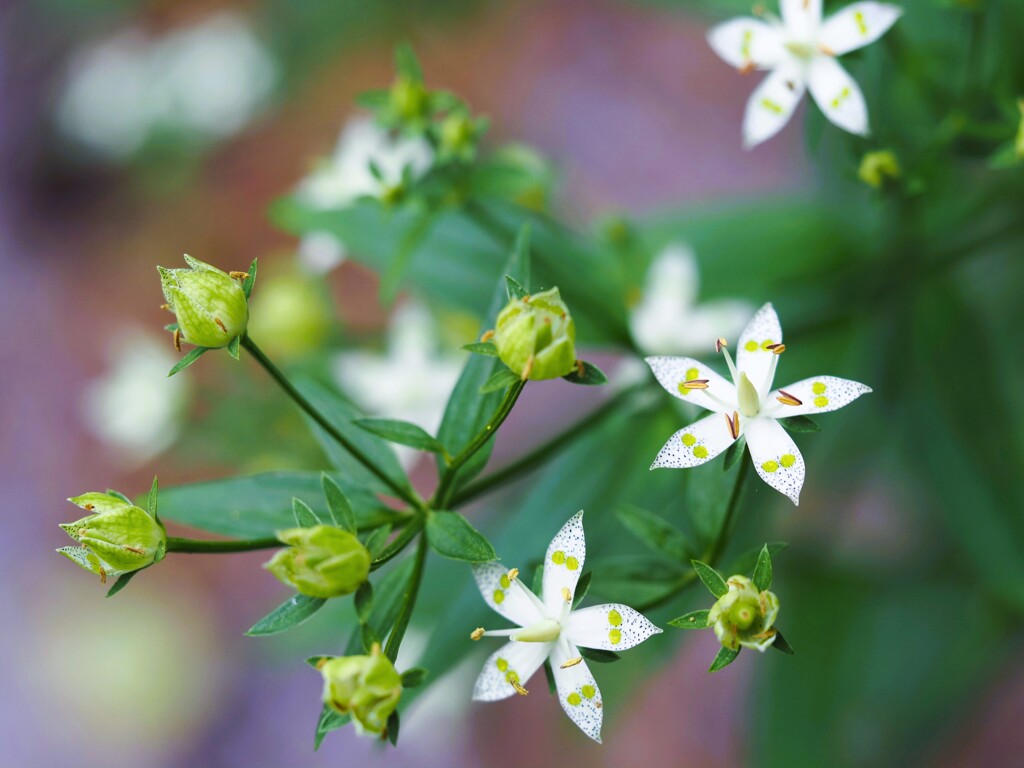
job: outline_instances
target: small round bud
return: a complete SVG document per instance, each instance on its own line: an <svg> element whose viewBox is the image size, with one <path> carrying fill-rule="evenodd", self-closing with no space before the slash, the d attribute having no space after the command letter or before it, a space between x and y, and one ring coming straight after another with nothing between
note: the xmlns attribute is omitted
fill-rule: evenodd
<svg viewBox="0 0 1024 768"><path fill-rule="evenodd" d="M162 559L166 553L166 534L162 525L145 510L110 494L91 492L68 500L91 513L75 522L59 526L82 546L57 549L57 551L83 568L101 576L102 580L144 568Z"/></svg>
<svg viewBox="0 0 1024 768"><path fill-rule="evenodd" d="M170 309L175 313L180 331L184 340L197 346L212 348L225 347L234 339L244 333L248 318L248 303L239 281L228 274L206 263L185 255L189 269L168 269L158 266L163 292Z"/></svg>
<svg viewBox="0 0 1024 768"><path fill-rule="evenodd" d="M429 98L426 90L422 83L405 78L399 78L392 86L390 90L390 106L394 113L402 120L408 122L414 122L424 117L429 106Z"/></svg>
<svg viewBox="0 0 1024 768"><path fill-rule="evenodd" d="M881 188L887 179L898 179L901 175L901 169L898 159L893 152L885 150L866 153L862 159L858 172L858 176L862 182L876 188Z"/></svg>
<svg viewBox="0 0 1024 768"><path fill-rule="evenodd" d="M379 646L375 646L374 651L371 655L339 657L326 660L319 668L324 681L323 702L338 712L350 715L359 730L379 734L384 732L389 717L395 710L402 694L401 677L390 660L379 652Z"/></svg>
<svg viewBox="0 0 1024 768"><path fill-rule="evenodd" d="M290 546L276 553L264 567L280 580L303 594L313 597L328 598L349 594L357 590L369 574L371 558L367 548L351 533L335 526L320 525L307 528L293 528L277 532L277 539Z"/></svg>
<svg viewBox="0 0 1024 768"><path fill-rule="evenodd" d="M779 608L778 598L770 591L758 592L750 579L742 576L733 576L727 580L728 590L709 611L708 620L723 647L735 650L742 647L763 651L774 642L777 634L773 627Z"/></svg>
<svg viewBox="0 0 1024 768"><path fill-rule="evenodd" d="M557 287L520 299L513 299L498 315L493 340L502 362L523 379L538 380L557 378L570 373L576 366L575 325Z"/></svg>
<svg viewBox="0 0 1024 768"><path fill-rule="evenodd" d="M444 119L440 128L440 154L444 157L450 157L465 160L472 160L476 151L477 127L473 120L466 114L462 112L453 112Z"/></svg>

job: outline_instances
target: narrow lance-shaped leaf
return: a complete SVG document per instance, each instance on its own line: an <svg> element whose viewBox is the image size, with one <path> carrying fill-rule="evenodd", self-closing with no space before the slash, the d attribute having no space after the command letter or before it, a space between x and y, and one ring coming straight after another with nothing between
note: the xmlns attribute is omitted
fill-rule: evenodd
<svg viewBox="0 0 1024 768"><path fill-rule="evenodd" d="M739 656L740 649L734 650L722 647L719 651L708 670L710 672L715 672L722 669L732 663Z"/></svg>
<svg viewBox="0 0 1024 768"><path fill-rule="evenodd" d="M692 554L682 533L674 526L656 514L632 505L622 505L616 511L616 515L626 529L654 551L665 556L675 562L685 562Z"/></svg>
<svg viewBox="0 0 1024 768"><path fill-rule="evenodd" d="M503 367L493 374L481 387L479 393L484 394L504 390L520 381L520 377L507 368Z"/></svg>
<svg viewBox="0 0 1024 768"><path fill-rule="evenodd" d="M229 343L227 346L227 350L233 359L238 360L240 359L240 346L241 336L235 336Z"/></svg>
<svg viewBox="0 0 1024 768"><path fill-rule="evenodd" d="M668 624L675 627L683 629L704 629L708 627L708 622L709 610L703 609L684 614L685 615L669 621Z"/></svg>
<svg viewBox="0 0 1024 768"><path fill-rule="evenodd" d="M401 674L402 684L404 688L413 688L422 685L426 678L427 674L427 670L421 667L415 667L407 670Z"/></svg>
<svg viewBox="0 0 1024 768"><path fill-rule="evenodd" d="M405 421L390 419L365 418L355 421L356 425L391 442L430 452L447 455L445 448L439 441L417 425Z"/></svg>
<svg viewBox="0 0 1024 768"><path fill-rule="evenodd" d="M363 624L367 623L373 606L373 588L371 582L368 580L362 583L354 595L354 603L358 619Z"/></svg>
<svg viewBox="0 0 1024 768"><path fill-rule="evenodd" d="M372 557L376 558L385 548L392 530L391 525L385 525L376 529L366 537L364 544Z"/></svg>
<svg viewBox="0 0 1024 768"><path fill-rule="evenodd" d="M618 661L621 657L615 652L599 649L579 647L578 649L581 656L590 661L598 663L610 663Z"/></svg>
<svg viewBox="0 0 1024 768"><path fill-rule="evenodd" d="M771 555L766 543L760 553L753 574L753 583L759 592L769 589L772 582L772 566Z"/></svg>
<svg viewBox="0 0 1024 768"><path fill-rule="evenodd" d="M725 580L719 572L709 565L695 559L691 563L698 576L711 593L716 597L721 597L727 593L728 588Z"/></svg>
<svg viewBox="0 0 1024 768"><path fill-rule="evenodd" d="M309 506L299 498L293 498L292 503L294 515L297 527L306 528L323 524L321 520Z"/></svg>
<svg viewBox="0 0 1024 768"><path fill-rule="evenodd" d="M810 433L823 431L822 429L815 421L808 417L803 415L794 416L778 419L778 423L787 430L794 433Z"/></svg>
<svg viewBox="0 0 1024 768"><path fill-rule="evenodd" d="M257 273L257 259L254 258L249 268L247 277L243 279L242 289L247 299L251 297Z"/></svg>
<svg viewBox="0 0 1024 768"><path fill-rule="evenodd" d="M571 383L579 385L592 386L598 386L606 384L608 380L605 374L594 364L584 361L578 361L578 368L561 378Z"/></svg>
<svg viewBox="0 0 1024 768"><path fill-rule="evenodd" d="M306 621L326 604L326 599L295 594L251 627L245 634L249 636L266 636L284 632Z"/></svg>
<svg viewBox="0 0 1024 768"><path fill-rule="evenodd" d="M106 597L112 597L126 587L131 580L140 571L132 571L127 573L121 574L107 592Z"/></svg>
<svg viewBox="0 0 1024 768"><path fill-rule="evenodd" d="M582 602L589 590L593 575L593 571L585 571L581 576L577 584L573 598L573 609L575 610ZM535 593L539 594L541 590L537 589Z"/></svg>
<svg viewBox="0 0 1024 768"><path fill-rule="evenodd" d="M463 517L457 513L444 511L432 512L427 516L426 532L430 546L437 552L445 557L472 562L482 562L496 560L497 555L489 541L481 534Z"/></svg>
<svg viewBox="0 0 1024 768"><path fill-rule="evenodd" d="M771 647L772 648L788 655L796 655L794 650L782 634L782 633L776 630L776 637Z"/></svg>
<svg viewBox="0 0 1024 768"><path fill-rule="evenodd" d="M337 482L324 472L321 476L321 482L328 510L328 514L333 524L352 533L356 533L357 529L356 518L349 500Z"/></svg>
<svg viewBox="0 0 1024 768"><path fill-rule="evenodd" d="M195 347L175 364L168 373L168 378L183 370L191 365L205 353L209 351L208 347Z"/></svg>
<svg viewBox="0 0 1024 768"><path fill-rule="evenodd" d="M727 472L744 456L746 445L746 440L745 435L741 435L738 439L732 442L726 450L723 465L723 471Z"/></svg>
<svg viewBox="0 0 1024 768"><path fill-rule="evenodd" d="M159 523L158 508L158 478L155 476L150 490L147 502L147 509L150 515Z"/></svg>
<svg viewBox="0 0 1024 768"><path fill-rule="evenodd" d="M462 349L469 352L490 357L498 357L497 347L492 342L474 342L462 346Z"/></svg>
<svg viewBox="0 0 1024 768"><path fill-rule="evenodd" d="M400 726L400 719L399 712L396 710L389 715L386 725L386 733L388 741L394 746L397 746Z"/></svg>

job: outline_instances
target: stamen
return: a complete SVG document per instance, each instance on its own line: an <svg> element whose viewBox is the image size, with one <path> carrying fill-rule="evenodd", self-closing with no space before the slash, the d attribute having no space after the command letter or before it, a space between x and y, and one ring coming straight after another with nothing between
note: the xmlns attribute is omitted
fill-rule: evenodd
<svg viewBox="0 0 1024 768"><path fill-rule="evenodd" d="M716 341L716 353L721 353L723 349L728 346L727 340L723 337L719 337Z"/></svg>
<svg viewBox="0 0 1024 768"><path fill-rule="evenodd" d="M250 277L249 273L241 271L229 271L229 276L235 279L240 279L242 280L247 279Z"/></svg>
<svg viewBox="0 0 1024 768"><path fill-rule="evenodd" d="M709 379L693 379L682 383L681 387L692 390L706 390L709 386Z"/></svg>
<svg viewBox="0 0 1024 768"><path fill-rule="evenodd" d="M472 631L470 636L471 640L475 641L479 641L484 635L485 631L483 627L479 627Z"/></svg>
<svg viewBox="0 0 1024 768"><path fill-rule="evenodd" d="M723 414L726 420L733 439L734 440L738 439L739 435L739 413L736 410L731 417L727 412Z"/></svg>
<svg viewBox="0 0 1024 768"><path fill-rule="evenodd" d="M782 404L792 406L798 406L802 405L802 401L784 390L778 389L779 394L776 399Z"/></svg>
<svg viewBox="0 0 1024 768"><path fill-rule="evenodd" d="M521 376L521 380L525 381L528 379L533 367L535 359L532 354L528 359Z"/></svg>
<svg viewBox="0 0 1024 768"><path fill-rule="evenodd" d="M101 584L105 584L107 581L107 574L104 568L100 566L99 573L101 581Z"/></svg>
<svg viewBox="0 0 1024 768"><path fill-rule="evenodd" d="M759 391L759 395L763 398L767 397L774 379L775 374L780 354L785 350L784 345L769 345L773 354L769 368ZM780 348L781 346L781 351L775 351Z"/></svg>
<svg viewBox="0 0 1024 768"><path fill-rule="evenodd" d="M492 330L485 331L480 338L480 343L485 343L495 336L495 332L492 328Z"/></svg>
<svg viewBox="0 0 1024 768"><path fill-rule="evenodd" d="M571 602L572 598L572 594L568 588L563 586L561 590L562 595L565 602L567 603Z"/></svg>
<svg viewBox="0 0 1024 768"><path fill-rule="evenodd" d="M214 317L214 320L216 324L220 327L222 331L227 332L226 327L222 320L218 317Z"/></svg>
<svg viewBox="0 0 1024 768"><path fill-rule="evenodd" d="M738 71L740 75L748 75L756 70L756 64L752 61L748 60L740 67Z"/></svg>
<svg viewBox="0 0 1024 768"><path fill-rule="evenodd" d="M176 351L181 351L181 336L180 329L176 328L173 333L173 343Z"/></svg>
<svg viewBox="0 0 1024 768"><path fill-rule="evenodd" d="M512 568L507 575L511 583L517 585L527 598L537 609L542 616L546 614L546 608L541 600L517 578L520 572L518 568Z"/></svg>
<svg viewBox="0 0 1024 768"><path fill-rule="evenodd" d="M160 304L160 309L163 310L168 310L168 312L171 308L170 304L166 303L165 303L161 305Z"/></svg>
<svg viewBox="0 0 1024 768"><path fill-rule="evenodd" d="M716 343L719 352L723 354L726 360L734 384L738 383L739 377L735 364L726 344L720 344ZM725 340L723 339L719 339L719 343Z"/></svg>
<svg viewBox="0 0 1024 768"><path fill-rule="evenodd" d="M510 683L518 695L527 696L528 692L519 682L515 680L511 680Z"/></svg>
<svg viewBox="0 0 1024 768"><path fill-rule="evenodd" d="M582 656L579 656L568 660L564 663L560 665L560 669L566 669L580 664L583 660Z"/></svg>
<svg viewBox="0 0 1024 768"><path fill-rule="evenodd" d="M582 377L585 372L585 367L584 363L581 359L577 359L575 365L576 363L576 369L578 376Z"/></svg>
<svg viewBox="0 0 1024 768"><path fill-rule="evenodd" d="M775 355L779 355L783 353L786 349L785 345L781 343L774 343L766 346L766 349L772 351Z"/></svg>
<svg viewBox="0 0 1024 768"><path fill-rule="evenodd" d="M820 52L827 56L834 57L836 56L836 52L829 47L823 44L819 43L819 48Z"/></svg>
<svg viewBox="0 0 1024 768"><path fill-rule="evenodd" d="M734 405L726 402L712 393L708 390L702 391L702 395L708 398L720 406L724 411L734 408Z"/></svg>
<svg viewBox="0 0 1024 768"><path fill-rule="evenodd" d="M520 572L518 568L513 568L509 570L507 575L510 581L514 581L518 576Z"/></svg>

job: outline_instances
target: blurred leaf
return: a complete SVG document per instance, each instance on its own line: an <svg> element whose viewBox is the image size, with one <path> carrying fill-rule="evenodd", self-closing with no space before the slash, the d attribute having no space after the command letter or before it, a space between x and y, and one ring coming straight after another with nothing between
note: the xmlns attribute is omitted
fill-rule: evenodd
<svg viewBox="0 0 1024 768"><path fill-rule="evenodd" d="M371 532L366 538L364 544L373 558L377 558L384 550L388 542L392 529L390 525L384 525Z"/></svg>
<svg viewBox="0 0 1024 768"><path fill-rule="evenodd" d="M822 428L813 420L807 416L800 415L779 419L777 422L787 430L793 433L812 433L822 431Z"/></svg>
<svg viewBox="0 0 1024 768"><path fill-rule="evenodd" d="M374 600L370 614L365 624L378 638L383 639L397 620L405 592L413 572L414 558L406 557L389 570L383 578L378 581L374 587ZM362 646L361 634L357 631L350 639L345 651L344 655L351 655L361 652Z"/></svg>
<svg viewBox="0 0 1024 768"><path fill-rule="evenodd" d="M306 621L325 605L327 599L307 596L297 593L276 608L246 631L246 636L266 636L284 632Z"/></svg>
<svg viewBox="0 0 1024 768"><path fill-rule="evenodd" d="M319 749L325 736L331 731L339 729L348 723L351 718L347 715L342 715L334 710L329 705L323 704L316 728L314 746L315 751Z"/></svg>
<svg viewBox="0 0 1024 768"><path fill-rule="evenodd" d="M423 82L423 71L418 59L412 47L407 43L402 43L396 47L394 55L396 69L399 75L415 82Z"/></svg>
<svg viewBox="0 0 1024 768"><path fill-rule="evenodd" d="M468 521L458 513L443 511L432 511L427 516L426 529L429 545L438 553L449 558L471 562L483 562L497 560L497 555L492 546L483 535L476 531Z"/></svg>
<svg viewBox="0 0 1024 768"><path fill-rule="evenodd" d="M120 575L106 593L106 597L112 597L124 589L139 571L132 571Z"/></svg>
<svg viewBox="0 0 1024 768"><path fill-rule="evenodd" d="M254 258L248 270L247 275L243 280L242 285L242 289L244 294L247 299L251 298L251 296L256 278L257 272L257 259Z"/></svg>
<svg viewBox="0 0 1024 768"><path fill-rule="evenodd" d="M654 551L666 557L674 563L686 563L693 555L683 535L678 529L656 514L631 505L621 505L616 511L617 516L627 530Z"/></svg>
<svg viewBox="0 0 1024 768"><path fill-rule="evenodd" d="M723 471L727 472L744 456L746 445L746 440L745 435L740 435L740 437L732 442L727 449L724 456Z"/></svg>
<svg viewBox="0 0 1024 768"><path fill-rule="evenodd" d="M427 670L421 667L413 667L403 672L401 676L403 688L414 688L423 684L428 674Z"/></svg>
<svg viewBox="0 0 1024 768"><path fill-rule="evenodd" d="M493 373L490 377L480 388L479 393L484 394L500 391L503 391L520 381L520 377L507 368L501 368Z"/></svg>
<svg viewBox="0 0 1024 768"><path fill-rule="evenodd" d="M678 588L683 576L678 567L663 561L653 560L648 556L623 555L623 556L604 558L593 564L594 578L592 590L613 602L620 602L633 605L657 602Z"/></svg>
<svg viewBox="0 0 1024 768"><path fill-rule="evenodd" d="M789 655L795 655L795 652L783 635L776 629L776 638L771 647L774 649Z"/></svg>
<svg viewBox="0 0 1024 768"><path fill-rule="evenodd" d="M594 364L584 361L578 361L583 371L575 370L561 378L571 383L579 385L596 386L605 385L608 381L606 375Z"/></svg>
<svg viewBox="0 0 1024 768"><path fill-rule="evenodd" d="M169 371L168 378L187 368L195 362L204 354L210 350L210 348L202 347L195 347L176 363Z"/></svg>
<svg viewBox="0 0 1024 768"><path fill-rule="evenodd" d="M498 355L496 346L490 342L477 342L463 345L462 349L476 354L484 355L490 357L497 357Z"/></svg>
<svg viewBox="0 0 1024 768"><path fill-rule="evenodd" d="M712 567L698 560L694 559L692 565L698 576L703 583L714 596L720 598L728 592L728 588L725 580L719 572Z"/></svg>
<svg viewBox="0 0 1024 768"><path fill-rule="evenodd" d="M578 649L581 656L590 661L597 663L611 663L621 660L620 655L614 652L601 649L595 649L591 648L579 647Z"/></svg>
<svg viewBox="0 0 1024 768"><path fill-rule="evenodd" d="M770 588L772 581L772 561L770 552L767 544L765 544L760 552L753 574L752 581L759 593Z"/></svg>
<svg viewBox="0 0 1024 768"><path fill-rule="evenodd" d="M394 746L397 746L400 726L400 716L398 710L394 710L388 717L386 725L386 733L388 741Z"/></svg>
<svg viewBox="0 0 1024 768"><path fill-rule="evenodd" d="M388 441L418 449L444 455L446 452L444 446L437 440L416 424L399 420L362 418L355 421L356 425Z"/></svg>
<svg viewBox="0 0 1024 768"><path fill-rule="evenodd" d="M155 475L152 482L147 501L146 509L153 518L159 523L158 505L159 499L159 488L158 479Z"/></svg>
<svg viewBox="0 0 1024 768"><path fill-rule="evenodd" d="M373 589L371 581L367 580L359 587L354 596L354 604L359 622L365 624L368 620L373 604Z"/></svg>
<svg viewBox="0 0 1024 768"><path fill-rule="evenodd" d="M733 662L739 655L741 649L732 650L724 647L719 650L708 671L711 672L719 671Z"/></svg>
<svg viewBox="0 0 1024 768"><path fill-rule="evenodd" d="M573 611L582 603L589 590L593 575L593 571L585 571L581 576L577 584L573 598ZM534 593L540 594L539 587Z"/></svg>
<svg viewBox="0 0 1024 768"><path fill-rule="evenodd" d="M357 533L356 518L351 505L338 483L325 473L321 474L321 482L328 511L334 525L352 533Z"/></svg>
<svg viewBox="0 0 1024 768"><path fill-rule="evenodd" d="M240 346L241 336L235 336L229 343L227 346L227 350L231 357L236 360L240 360Z"/></svg>
<svg viewBox="0 0 1024 768"><path fill-rule="evenodd" d="M746 550L735 558L730 566L727 570L730 574L744 574L749 573L755 568L761 552L763 548L755 548L757 547ZM789 546L786 542L770 542L766 545L770 554L772 559Z"/></svg>
<svg viewBox="0 0 1024 768"><path fill-rule="evenodd" d="M709 610L705 609L691 612L668 622L669 625L683 629L706 629L709 625L708 620Z"/></svg>
<svg viewBox="0 0 1024 768"><path fill-rule="evenodd" d="M317 526L322 524L320 519L307 504L297 498L293 498L292 503L296 527L304 528Z"/></svg>

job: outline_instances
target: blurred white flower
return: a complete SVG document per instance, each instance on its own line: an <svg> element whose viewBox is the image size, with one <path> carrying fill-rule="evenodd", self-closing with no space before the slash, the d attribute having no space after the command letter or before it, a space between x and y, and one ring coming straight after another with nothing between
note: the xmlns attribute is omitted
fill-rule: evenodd
<svg viewBox="0 0 1024 768"><path fill-rule="evenodd" d="M58 126L65 134L109 160L126 161L157 131L168 131L211 142L237 133L264 107L276 81L276 65L245 19L233 13L219 13L191 26L155 38L139 28L126 29L76 54L71 60L57 109Z"/></svg>
<svg viewBox="0 0 1024 768"><path fill-rule="evenodd" d="M426 140L393 135L365 115L349 119L343 128L332 156L323 160L299 185L297 195L306 205L323 210L342 208L365 196L380 197L401 183L406 170L414 180L423 176L430 168L434 159L433 151ZM324 232L313 232L304 237L299 248L299 262L314 272L325 272L342 263L346 255L345 245L332 234ZM376 168L378 176L371 171L371 163Z"/></svg>
<svg viewBox="0 0 1024 768"><path fill-rule="evenodd" d="M109 366L106 372L87 386L82 403L82 416L85 427L122 461L137 465L144 463L170 446L179 435L182 419L190 397L190 380L186 377L168 377L167 373L178 359L166 341L139 331L133 331L115 338L108 351Z"/></svg>
<svg viewBox="0 0 1024 768"><path fill-rule="evenodd" d="M755 307L741 300L721 299L697 304L699 285L699 271L696 258L692 250L684 244L676 243L668 246L655 258L648 271L641 301L631 310L630 323L632 334L639 348L646 354L685 354L711 350L721 335L736 336L753 314Z"/></svg>
<svg viewBox="0 0 1024 768"><path fill-rule="evenodd" d="M348 351L338 355L334 364L335 376L344 390L371 416L392 418L414 423L433 435L440 425L446 404L463 365L462 356L439 351L436 324L428 311L418 303L409 302L396 309L389 327L387 350L384 354L359 350ZM413 449L396 446L401 463L408 469L420 454Z"/></svg>

